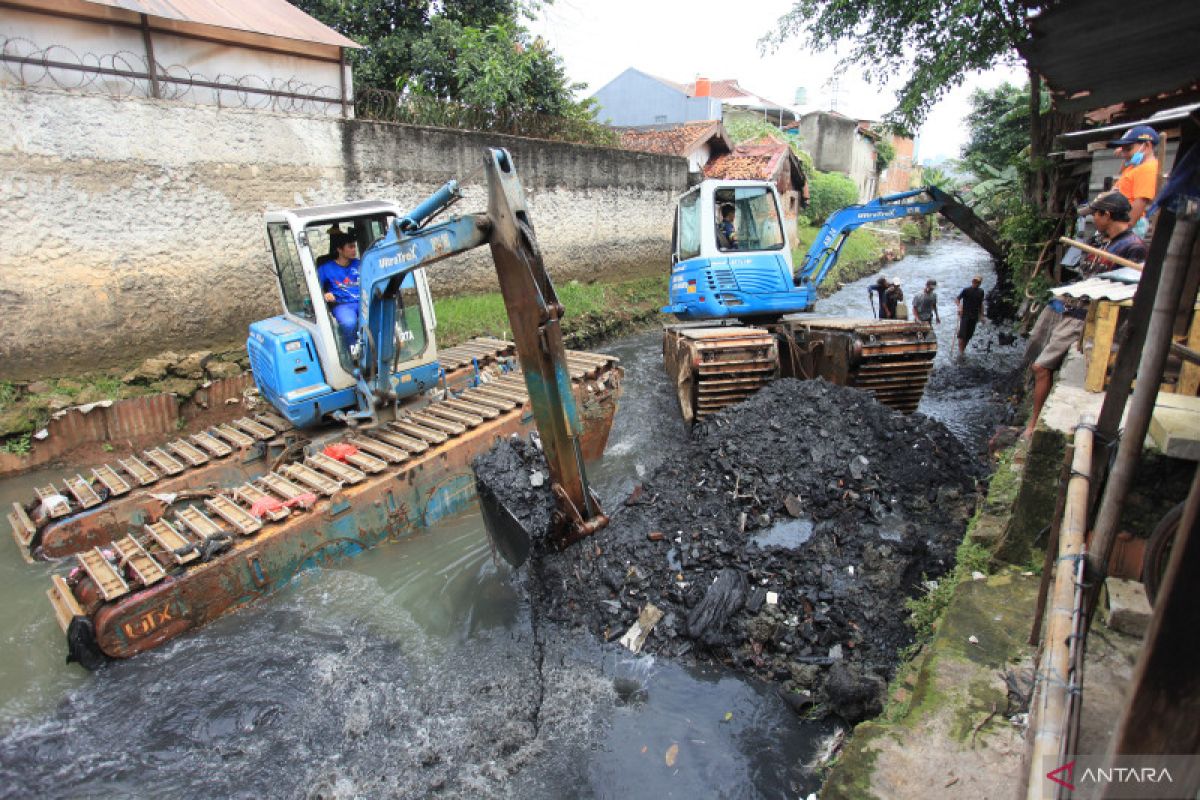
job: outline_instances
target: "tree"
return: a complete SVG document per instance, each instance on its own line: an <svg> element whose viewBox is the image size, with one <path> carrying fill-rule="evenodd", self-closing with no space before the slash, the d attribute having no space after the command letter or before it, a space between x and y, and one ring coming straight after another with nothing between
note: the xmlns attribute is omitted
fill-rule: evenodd
<svg viewBox="0 0 1200 800"><path fill-rule="evenodd" d="M1030 87L1028 83L1021 88L1006 82L992 90L975 89L969 99L971 108L966 120L970 138L962 149L962 164L979 178L987 177L985 167L1002 170L1022 159L1022 154L1030 145L1030 119L1032 107ZM1048 106L1048 98L1044 92L1039 104L1039 112Z"/></svg>
<svg viewBox="0 0 1200 800"><path fill-rule="evenodd" d="M887 118L908 133L917 129L934 103L951 88L961 85L969 74L1006 62L1016 63L1015 46L1027 38L1026 17L1048 3L1040 0L952 0L943 3L930 0L796 0L791 10L780 19L776 30L763 38L761 45L777 48L792 37L801 36L808 47L820 51L846 44L849 48L839 65L840 70L860 65L869 81L882 85L898 75L910 76L899 92L897 105Z"/></svg>
<svg viewBox="0 0 1200 800"><path fill-rule="evenodd" d="M591 117L590 104L573 100L572 93L584 86L569 82L559 57L539 38L532 38L520 22L540 5L536 0L458 0L449 3L430 0L295 0L296 6L364 46L350 54L356 85L463 103L483 109L532 112L583 120Z"/></svg>

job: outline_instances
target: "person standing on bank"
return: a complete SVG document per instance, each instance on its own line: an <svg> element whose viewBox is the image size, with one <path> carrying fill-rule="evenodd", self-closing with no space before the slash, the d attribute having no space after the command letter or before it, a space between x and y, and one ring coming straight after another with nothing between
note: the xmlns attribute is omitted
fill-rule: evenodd
<svg viewBox="0 0 1200 800"><path fill-rule="evenodd" d="M336 254L334 260L324 264L318 269L318 277L325 301L329 304L341 334L344 346L348 349L356 342L359 317L360 286L359 273L360 262L357 256L357 243L352 235L344 233L336 233L331 236L331 245Z"/></svg>
<svg viewBox="0 0 1200 800"><path fill-rule="evenodd" d="M1145 235L1149 223L1144 214L1156 195L1159 173L1159 163L1155 155L1155 148L1159 142L1159 135L1151 126L1139 125L1131 128L1120 138L1109 142L1110 147L1116 148L1116 156L1125 159L1114 188L1128 199L1131 207L1129 219L1135 233L1140 236Z"/></svg>
<svg viewBox="0 0 1200 800"><path fill-rule="evenodd" d="M1055 313L1059 315L1046 343L1032 364L1034 387L1031 414L1023 435L1026 439L1032 436L1042 409L1051 391L1054 373L1060 368L1070 348L1078 343L1086 321L1088 306L1087 301L1066 301L1055 298L1041 313ZM1145 243L1132 229L1129 201L1119 192L1113 191L1101 195L1079 210L1080 214L1090 214L1103 243L1101 250L1130 261L1141 263L1145 261L1148 249ZM1081 281L1118 267L1101 256L1088 254L1076 268Z"/></svg>
<svg viewBox="0 0 1200 800"><path fill-rule="evenodd" d="M913 311L917 320L931 325L935 322L940 325L940 316L937 306L937 297L935 291L937 284L936 280L931 279L926 282L924 290L912 300Z"/></svg>
<svg viewBox="0 0 1200 800"><path fill-rule="evenodd" d="M959 319L957 336L960 358L965 355L965 348L972 337L979 321L986 318L984 311L984 304L985 294L981 287L982 277L977 275L972 278L971 286L965 288L961 291L956 300L956 307Z"/></svg>

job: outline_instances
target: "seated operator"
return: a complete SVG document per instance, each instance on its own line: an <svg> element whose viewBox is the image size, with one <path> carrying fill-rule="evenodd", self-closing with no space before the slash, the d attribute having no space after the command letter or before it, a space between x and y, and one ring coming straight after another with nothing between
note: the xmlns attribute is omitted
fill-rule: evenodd
<svg viewBox="0 0 1200 800"><path fill-rule="evenodd" d="M721 221L718 225L717 230L718 245L720 250L734 250L738 248L736 232L734 223L735 217L735 207L728 203L721 206Z"/></svg>
<svg viewBox="0 0 1200 800"><path fill-rule="evenodd" d="M357 256L357 243L352 235L336 232L331 238L331 245L336 254L334 259L322 265L317 273L325 301L329 304L342 336L344 346L348 348L356 342L359 316L359 300L360 296L359 273L360 262Z"/></svg>

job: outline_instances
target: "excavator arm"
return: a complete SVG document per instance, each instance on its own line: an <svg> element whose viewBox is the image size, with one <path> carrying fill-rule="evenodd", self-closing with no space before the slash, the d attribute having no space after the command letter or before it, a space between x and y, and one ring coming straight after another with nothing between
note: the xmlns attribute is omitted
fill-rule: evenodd
<svg viewBox="0 0 1200 800"><path fill-rule="evenodd" d="M362 295L360 328L365 338L359 353L359 392L370 405L387 399L392 370L388 368L395 346L390 333L395 329L395 297L406 274L483 244L490 245L499 283L550 475L550 485L556 504L551 534L563 546L598 531L608 521L587 481L580 441L583 429L574 400L560 322L564 312L539 251L520 182L507 150L489 148L485 167L489 188L488 213L456 217L433 226L426 223L462 196L456 181L450 181L408 215L394 222L386 237L364 253L360 282ZM517 566L529 555L529 533L490 492L479 493L486 526L499 552Z"/></svg>
<svg viewBox="0 0 1200 800"><path fill-rule="evenodd" d="M845 207L829 217L807 254L796 278L798 286L809 282L813 287L819 286L836 263L841 249L850 233L865 224L912 216L940 213L996 258L1004 258L1004 250L996 241L989 226L967 206L937 187L932 185L924 188L880 197L864 204ZM913 200L922 196L928 199Z"/></svg>

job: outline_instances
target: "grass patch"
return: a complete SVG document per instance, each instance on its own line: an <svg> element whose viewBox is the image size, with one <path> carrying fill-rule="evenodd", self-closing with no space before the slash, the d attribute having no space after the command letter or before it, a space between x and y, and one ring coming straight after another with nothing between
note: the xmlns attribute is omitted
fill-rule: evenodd
<svg viewBox="0 0 1200 800"><path fill-rule="evenodd" d="M823 286L834 287L838 283L850 282L878 270L884 251L884 240L869 229L861 228L851 233L842 248L837 262L823 281ZM798 270L802 265L808 250L816 239L820 229L814 226L804 225L798 227L797 246L793 253L793 260Z"/></svg>
<svg viewBox="0 0 1200 800"><path fill-rule="evenodd" d="M31 434L28 433L17 436L13 436L5 439L0 447L3 452L16 455L24 455L30 452L31 446Z"/></svg>
<svg viewBox="0 0 1200 800"><path fill-rule="evenodd" d="M911 615L909 621L915 635L914 642L901 653L902 662L913 658L923 645L931 639L935 631L936 624L949 604L959 583L971 579L972 573L977 571L987 574L992 554L987 548L971 540L969 531L957 548L955 569L938 580L935 588L929 589L922 595L905 601Z"/></svg>
<svg viewBox="0 0 1200 800"><path fill-rule="evenodd" d="M599 283L585 284L575 280L555 287L560 300L566 311L563 324L564 338L580 334L580 329L599 320L653 315L668 299L668 274L661 275L608 284ZM437 333L439 347L454 346L472 337L484 335L511 338L511 330L501 294L497 291L483 294L454 296L435 300L435 307L438 323Z"/></svg>

